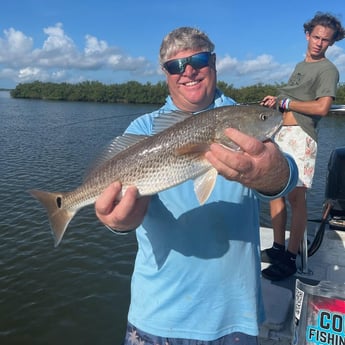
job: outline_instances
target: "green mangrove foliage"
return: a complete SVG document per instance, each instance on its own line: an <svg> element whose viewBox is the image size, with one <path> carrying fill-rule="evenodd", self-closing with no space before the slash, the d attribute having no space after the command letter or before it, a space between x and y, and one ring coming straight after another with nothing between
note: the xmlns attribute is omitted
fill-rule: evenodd
<svg viewBox="0 0 345 345"><path fill-rule="evenodd" d="M148 83L142 84L136 81L130 81L125 83L108 85L95 81L87 81L75 84L63 83L51 83L36 81L31 83L22 83L17 85L11 92L12 98L22 98L69 101L105 102L114 103L160 104L163 104L168 93L168 89L165 82L159 82L155 84ZM276 85L260 84L238 88L219 80L218 86L224 93L241 103L248 103L257 102L267 95L276 95L279 87L285 84L274 84ZM345 104L345 84L340 84L337 91L336 104Z"/></svg>

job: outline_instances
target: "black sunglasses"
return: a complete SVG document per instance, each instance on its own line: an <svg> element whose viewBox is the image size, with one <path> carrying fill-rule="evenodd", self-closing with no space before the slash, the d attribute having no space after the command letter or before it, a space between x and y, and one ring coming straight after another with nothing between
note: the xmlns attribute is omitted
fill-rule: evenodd
<svg viewBox="0 0 345 345"><path fill-rule="evenodd" d="M163 68L170 74L180 74L184 72L187 64L191 65L194 69L200 69L209 65L209 61L212 54L209 52L201 52L185 58L181 58L170 60L166 62L163 64Z"/></svg>

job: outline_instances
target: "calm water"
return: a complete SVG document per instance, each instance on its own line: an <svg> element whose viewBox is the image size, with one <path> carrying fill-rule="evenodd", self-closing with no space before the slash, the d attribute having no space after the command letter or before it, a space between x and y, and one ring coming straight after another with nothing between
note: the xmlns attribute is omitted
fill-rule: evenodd
<svg viewBox="0 0 345 345"><path fill-rule="evenodd" d="M123 131L132 119L157 107L144 106L74 103L11 99L7 92L0 92L0 194L1 198L0 223L0 344L101 344L120 344L123 337L129 300L129 281L136 249L134 234L126 236L116 236L104 228L97 220L91 206L83 209L73 220L59 247L54 248L45 212L36 201L26 191L32 188L52 190L69 190L79 184L90 161L109 140ZM320 218L323 201L328 158L334 147L345 145L344 132L345 120L339 116L332 116L321 121L320 138L317 174L314 187L309 196L309 218ZM263 204L262 225L269 225L267 213Z"/></svg>

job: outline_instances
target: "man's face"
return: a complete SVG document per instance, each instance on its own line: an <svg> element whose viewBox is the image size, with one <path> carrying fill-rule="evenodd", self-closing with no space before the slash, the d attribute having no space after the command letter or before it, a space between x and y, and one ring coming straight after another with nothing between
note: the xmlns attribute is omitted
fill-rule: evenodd
<svg viewBox="0 0 345 345"><path fill-rule="evenodd" d="M306 38L308 42L307 57L309 57L313 60L318 60L325 57L326 50L334 43L333 39L334 31L330 28L319 25L314 27L311 33L306 32Z"/></svg>
<svg viewBox="0 0 345 345"><path fill-rule="evenodd" d="M209 65L201 68L193 68L188 62L185 66L185 70L179 74L171 74L166 70L164 69L170 94L176 106L183 111L192 112L200 111L208 107L213 101L215 93L216 85L215 55L211 54L209 61ZM201 52L200 51L184 50L169 58L169 61L174 59L185 58Z"/></svg>

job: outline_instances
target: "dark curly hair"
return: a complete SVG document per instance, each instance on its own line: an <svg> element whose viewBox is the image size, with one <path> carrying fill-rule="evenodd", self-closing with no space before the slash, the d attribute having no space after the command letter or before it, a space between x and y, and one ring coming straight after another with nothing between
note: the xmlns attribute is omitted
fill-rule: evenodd
<svg viewBox="0 0 345 345"><path fill-rule="evenodd" d="M345 36L345 30L342 26L340 21L334 16L328 13L317 12L314 17L309 21L304 24L304 32L307 33L307 32L311 33L313 30L315 26L320 25L331 29L334 30L334 34L333 38L334 42L337 41L342 40Z"/></svg>

